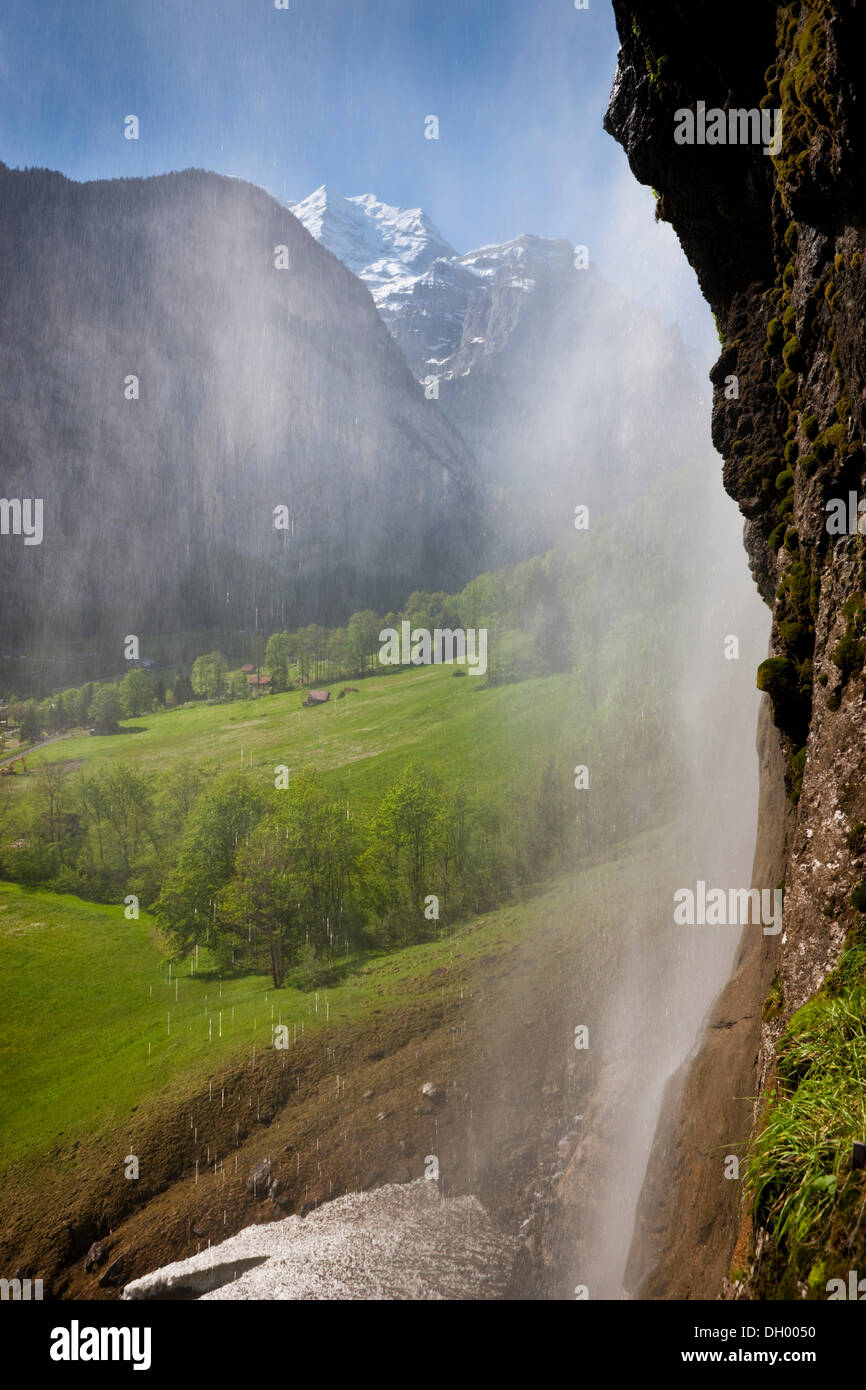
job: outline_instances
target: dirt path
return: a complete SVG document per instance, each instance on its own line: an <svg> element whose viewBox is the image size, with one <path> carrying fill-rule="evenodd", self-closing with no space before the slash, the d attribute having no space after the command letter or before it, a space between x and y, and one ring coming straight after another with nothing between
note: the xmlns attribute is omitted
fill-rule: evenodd
<svg viewBox="0 0 866 1390"><path fill-rule="evenodd" d="M52 736L48 739L43 740L9 756L0 759L0 768L8 765L28 756L41 748L65 739L82 736L83 730L76 730Z"/></svg>

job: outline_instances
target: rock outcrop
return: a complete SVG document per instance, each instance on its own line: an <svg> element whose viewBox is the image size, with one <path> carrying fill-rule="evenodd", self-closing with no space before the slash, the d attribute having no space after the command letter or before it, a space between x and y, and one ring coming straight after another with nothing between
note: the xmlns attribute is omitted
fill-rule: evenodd
<svg viewBox="0 0 866 1390"><path fill-rule="evenodd" d="M793 1014L821 987L863 921L849 897L865 878L862 825L866 818L863 676L866 630L864 538L856 532L857 500L864 492L863 430L866 389L864 222L864 103L859 69L864 48L864 7L851 0L717 6L704 0L613 0L622 49L605 126L625 147L634 176L657 191L657 216L672 223L717 320L724 346L714 371L713 439L724 460L724 485L743 510L749 566L773 616L770 657L757 672L774 724L762 730L762 813L754 882L770 887L784 879L784 931L779 941L744 942L735 977L717 1005L690 1071L673 1085L644 1192L629 1280L632 1292L655 1297L717 1297L732 1256L742 1215L741 1184L724 1181L723 1156L740 1153L760 1117L760 1107L736 1097L757 1097L772 1081L776 1044ZM736 141L698 143L702 104L705 131L715 109L726 113L714 131L736 132ZM695 113L694 143L676 143L675 132L683 110ZM781 146L766 153L765 132L781 119Z"/></svg>

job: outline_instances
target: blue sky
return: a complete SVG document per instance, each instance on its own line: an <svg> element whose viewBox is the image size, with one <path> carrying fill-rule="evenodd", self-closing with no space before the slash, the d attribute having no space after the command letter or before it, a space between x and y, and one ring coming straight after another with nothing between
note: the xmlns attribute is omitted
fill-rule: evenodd
<svg viewBox="0 0 866 1390"><path fill-rule="evenodd" d="M460 250L527 231L591 242L603 218L600 195L619 153L600 123L614 70L617 43L610 4L595 0L588 11L576 11L571 0L290 0L290 11L276 11L272 0L35 0L8 8L0 21L0 156L11 165L46 165L77 179L161 172L193 165L246 177L289 197L303 197L324 181L346 194L371 191L397 205L423 205ZM142 121L139 142L122 139L123 117L132 112ZM434 113L440 118L440 141L424 140L424 116Z"/></svg>
<svg viewBox="0 0 866 1390"><path fill-rule="evenodd" d="M681 255L668 228L653 229L651 194L633 183L623 153L601 126L615 68L618 42L609 0L590 0L589 10L575 10L574 0L289 0L289 11L277 11L272 0L26 0L0 13L0 156L8 165L53 167L76 179L141 175L194 166L247 178L286 198L302 198L323 182L346 194L369 192L400 206L422 206L460 252L527 231L586 244L606 275L679 319L688 338L705 313L695 304L693 276L679 285ZM142 137L136 142L122 138L126 115L139 116ZM439 117L440 140L424 140L424 117Z"/></svg>

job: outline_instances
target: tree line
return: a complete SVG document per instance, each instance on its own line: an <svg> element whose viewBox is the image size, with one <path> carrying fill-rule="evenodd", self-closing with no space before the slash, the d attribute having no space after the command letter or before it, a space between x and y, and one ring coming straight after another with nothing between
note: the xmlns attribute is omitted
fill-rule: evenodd
<svg viewBox="0 0 866 1390"><path fill-rule="evenodd" d="M248 664L269 678L271 692L279 693L312 683L364 677L379 670L380 631L398 627L405 618L419 629L486 627L491 632L488 686L571 668L571 627L556 570L544 556L500 572L478 576L459 595L415 590L400 611L380 615L369 609L351 615L345 627L329 628L314 624L292 631L253 635L247 648ZM20 701L10 694L6 708L7 725L18 729L21 743L31 744L67 729L112 725L125 718L134 718L194 701L233 701L252 697L246 674L233 668L225 653L217 649L197 656L189 670L165 675L134 668L118 681L90 682L55 693L41 700Z"/></svg>
<svg viewBox="0 0 866 1390"><path fill-rule="evenodd" d="M14 806L0 795L0 872L7 878L98 901L123 903L130 894L156 917L180 960L197 946L207 947L218 970L267 968L277 988L292 967L325 963L348 951L373 946L388 949L430 940L449 924L504 902L575 852L575 831L567 784L548 766L533 795L495 805L461 786L451 787L424 765L409 765L386 791L371 814L356 814L343 787L309 767L289 776L287 788L275 789L252 770L218 774L214 768L182 763L159 775L117 762L100 768L68 770L55 763L39 770L33 797Z"/></svg>

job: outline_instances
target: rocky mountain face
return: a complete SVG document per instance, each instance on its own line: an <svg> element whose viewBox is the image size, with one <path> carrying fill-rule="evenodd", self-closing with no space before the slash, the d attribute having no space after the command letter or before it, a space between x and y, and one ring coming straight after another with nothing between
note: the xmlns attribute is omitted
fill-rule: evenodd
<svg viewBox="0 0 866 1390"><path fill-rule="evenodd" d="M402 209L382 202L369 194L346 198L323 185L306 199L286 205L316 239L324 245L368 285L376 298L379 291L390 293L397 281L419 276L437 259L452 259L457 253L441 235L421 208Z"/></svg>
<svg viewBox="0 0 866 1390"><path fill-rule="evenodd" d="M488 245L463 255L448 244L422 209L403 209L384 203L371 194L346 198L323 186L301 202L285 204L305 227L367 285L383 319L419 381L450 380L499 348L499 339L480 334L481 327L490 328L491 306L498 289L504 286L525 297L552 273L558 278L571 277L574 270L574 248L565 240L555 241L524 235L502 245ZM511 329L512 322L500 326L500 331Z"/></svg>
<svg viewBox="0 0 866 1390"><path fill-rule="evenodd" d="M3 642L11 644L41 628L69 636L117 627L123 632L341 621L363 606L391 607L419 584L453 590L475 573L484 550L476 464L453 425L418 386L360 282L269 195L245 183L194 170L155 178L77 184L46 170L13 171L0 164L0 491L8 502L42 501L44 535L27 543L13 507L0 539Z"/></svg>
<svg viewBox="0 0 866 1390"><path fill-rule="evenodd" d="M370 194L346 198L323 186L301 202L286 204L306 228L366 284L382 317L416 377L426 381L455 350L461 340L463 323L472 293L480 278L461 264L462 257L444 239L422 209L402 209L382 202Z"/></svg>
<svg viewBox="0 0 866 1390"><path fill-rule="evenodd" d="M306 227L368 285L381 316L427 394L458 429L479 464L482 479L505 502L497 518L499 560L531 555L568 535L578 503L592 512L613 510L671 465L700 455L705 431L703 401L678 334L647 310L625 300L590 264L584 267L570 242L527 235L460 254L449 247L423 211L394 208L368 195L346 199L322 188L301 203L288 204Z"/></svg>
<svg viewBox="0 0 866 1390"><path fill-rule="evenodd" d="M612 513L639 495L663 473L707 453L705 407L678 334L620 294L592 267L576 270L568 243L550 243L543 262L526 246L524 274L498 274L470 301L460 342L439 385L440 404L474 453L486 479L504 500L508 517L505 537L516 553L533 553L573 535L576 505L588 506L591 517Z"/></svg>
<svg viewBox="0 0 866 1390"><path fill-rule="evenodd" d="M746 517L746 546L753 575L773 615L770 659L759 669L758 682L768 695L759 740L762 788L754 884L772 888L784 881L784 930L777 942L746 928L734 979L716 1004L692 1064L672 1083L644 1190L629 1282L644 1297L717 1297L737 1246L739 1263L766 1244L766 1232L748 1232L741 1183L724 1180L724 1155L741 1154L763 1120L763 1107L744 1098L759 1096L772 1085L778 1041L794 1012L814 996L862 931L863 915L850 899L865 877L863 826L866 816L863 683L866 630L864 538L857 530L857 503L866 486L863 436L866 395L864 220L865 110L859 68L864 47L864 9L853 0L715 6L707 0L613 0L622 48L605 125L625 147L634 176L658 191L658 216L672 223L718 321L725 345L713 372L713 438L724 459L724 482ZM697 117L714 109L781 112L781 147L766 154L762 143L677 143L677 113L687 108Z"/></svg>

